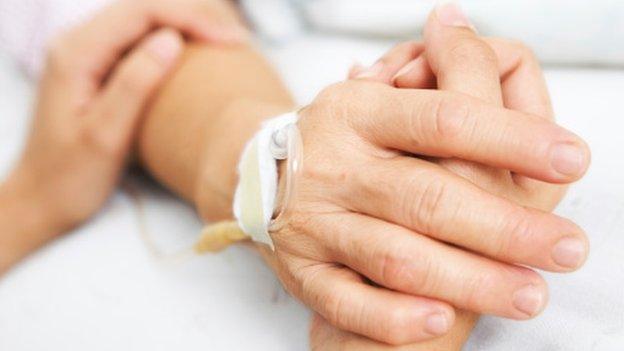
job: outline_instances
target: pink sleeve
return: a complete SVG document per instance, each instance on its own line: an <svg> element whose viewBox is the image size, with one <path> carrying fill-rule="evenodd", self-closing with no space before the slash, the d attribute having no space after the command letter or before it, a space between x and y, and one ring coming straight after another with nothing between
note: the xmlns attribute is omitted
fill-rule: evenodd
<svg viewBox="0 0 624 351"><path fill-rule="evenodd" d="M91 14L110 0L1 0L0 5L0 50L4 51L22 67L31 78L37 78L42 68L48 43L59 31L85 19Z"/></svg>

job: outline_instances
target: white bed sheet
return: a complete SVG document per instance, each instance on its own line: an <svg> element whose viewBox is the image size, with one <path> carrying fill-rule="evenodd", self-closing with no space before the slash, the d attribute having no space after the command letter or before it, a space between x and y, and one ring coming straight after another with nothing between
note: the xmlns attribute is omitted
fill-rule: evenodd
<svg viewBox="0 0 624 351"><path fill-rule="evenodd" d="M309 312L282 290L277 280L252 251L242 247L234 247L221 254L165 260L152 256L141 238L141 221L159 244L171 250L187 246L202 227L192 209L140 175L131 175L101 213L87 225L35 254L0 281L0 350L140 350L306 350ZM587 139L593 150L593 166L585 179L573 187L558 211L580 223L590 234L593 251L587 266L577 274L569 276L547 275L551 286L551 306L535 321L521 323L484 318L466 350L502 350L501 345L518 345L504 350L621 350L624 346L624 298L621 292L624 269L622 229L624 225L624 159L622 150L624 71L568 70L548 69L547 74L559 121ZM341 79L353 60L369 61L385 50L390 43L315 36L308 36L284 46L265 48L300 102L309 101L323 86ZM31 87L6 59L0 59L0 174L5 174L23 142L32 95ZM132 193L138 193L143 206L137 206ZM604 320L603 314L621 316Z"/></svg>

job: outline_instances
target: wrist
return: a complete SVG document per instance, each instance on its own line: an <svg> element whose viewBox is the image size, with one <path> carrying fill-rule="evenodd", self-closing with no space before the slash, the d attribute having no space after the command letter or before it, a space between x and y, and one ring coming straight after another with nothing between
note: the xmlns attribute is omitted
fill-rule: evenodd
<svg viewBox="0 0 624 351"><path fill-rule="evenodd" d="M0 184L0 274L8 269L17 262L61 232L61 227L53 221L51 214L46 208L47 204L36 187L36 182L30 173L22 169L18 169L10 175L8 179Z"/></svg>
<svg viewBox="0 0 624 351"><path fill-rule="evenodd" d="M203 219L209 221L214 221L232 218L232 204L234 192L238 179L237 166L244 147L258 129L261 123L265 120L281 114L293 108L293 106L282 104L271 104L259 101L247 100L242 100L231 104L223 110L219 119L224 123L211 125L204 138L206 142L202 149L201 162L194 194L194 201L197 209Z"/></svg>
<svg viewBox="0 0 624 351"><path fill-rule="evenodd" d="M36 178L24 168L17 168L0 186L0 272L43 244L63 232L65 225L55 217L50 210L51 202L45 199L44 193L38 188Z"/></svg>

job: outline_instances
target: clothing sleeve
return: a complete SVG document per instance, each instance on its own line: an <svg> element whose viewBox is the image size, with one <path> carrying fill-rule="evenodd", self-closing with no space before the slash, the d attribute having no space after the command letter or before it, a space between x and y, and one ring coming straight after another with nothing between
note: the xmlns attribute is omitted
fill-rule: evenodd
<svg viewBox="0 0 624 351"><path fill-rule="evenodd" d="M111 0L1 0L0 5L0 50L4 51L11 58L26 72L29 77L36 79L41 72L48 45L52 38L64 29L85 19Z"/></svg>

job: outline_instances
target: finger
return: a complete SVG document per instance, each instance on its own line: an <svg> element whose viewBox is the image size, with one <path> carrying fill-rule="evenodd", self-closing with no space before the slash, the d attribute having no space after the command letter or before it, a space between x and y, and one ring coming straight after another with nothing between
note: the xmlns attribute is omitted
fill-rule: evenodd
<svg viewBox="0 0 624 351"><path fill-rule="evenodd" d="M521 43L497 38L487 38L486 41L497 54L498 58L504 104L507 108L538 116L550 121L554 120L554 114L545 80L538 61L530 49ZM557 197L564 191L564 187L557 187L517 174L512 174L513 180L522 189L527 190L533 193L538 192L542 194L552 194Z"/></svg>
<svg viewBox="0 0 624 351"><path fill-rule="evenodd" d="M496 55L498 64L498 72L502 87L504 106L510 109L519 111L549 119L553 119L553 110L545 80L538 61L530 49L521 43L498 38L484 38ZM427 62L426 56L422 54L402 68L393 79L393 84L399 88L423 89L432 87L430 82L436 79Z"/></svg>
<svg viewBox="0 0 624 351"><path fill-rule="evenodd" d="M439 89L465 93L493 104L502 105L502 95L499 76L497 57L491 47L477 36L470 22L459 6L453 3L445 3L437 6L430 16L424 29L424 35L427 61L436 77Z"/></svg>
<svg viewBox="0 0 624 351"><path fill-rule="evenodd" d="M390 84L392 78L402 67L422 53L424 47L422 43L411 41L400 43L390 50L370 67L366 67L356 66L351 69L349 76L350 79L357 79L381 82L382 83Z"/></svg>
<svg viewBox="0 0 624 351"><path fill-rule="evenodd" d="M551 121L554 115L546 83L539 62L531 50L522 43L498 38L486 38L485 40L495 52L498 58L499 66L499 70L503 92L504 104L507 108L520 111L542 117Z"/></svg>
<svg viewBox="0 0 624 351"><path fill-rule="evenodd" d="M587 169L589 161L589 151L584 141L574 134L542 118L507 109L497 107L466 95L442 91L395 89L380 87L374 97L360 89L354 89L355 98L361 101L355 108L359 116L352 124L364 137L381 146L423 155L439 157L455 157L517 172L533 178L556 183L570 182L579 179Z"/></svg>
<svg viewBox="0 0 624 351"><path fill-rule="evenodd" d="M422 54L402 68L392 79L392 84L396 87L400 88L421 89L432 89L437 87L436 78L431 69L426 59L426 55Z"/></svg>
<svg viewBox="0 0 624 351"><path fill-rule="evenodd" d="M433 298L448 302L457 308L515 319L526 319L535 316L544 308L547 298L547 287L542 278L536 273L526 268L506 264L490 260L464 250L446 245L422 235L417 234L405 228L363 215L340 216L339 225L332 225L332 233L335 239L327 243L336 260L350 267L382 286L409 294Z"/></svg>
<svg viewBox="0 0 624 351"><path fill-rule="evenodd" d="M493 49L498 59L498 69L503 91L504 104L507 108L531 114L549 120L553 120L553 111L545 81L537 60L530 50L521 43L495 38L484 39ZM400 88L426 88L426 81L435 79L435 75L429 70L423 55L411 62L393 79L394 85ZM539 191L560 192L562 188L553 188L549 185L548 189L544 188L544 183L533 180L517 174L512 174L514 181L526 189L533 189Z"/></svg>
<svg viewBox="0 0 624 351"><path fill-rule="evenodd" d="M350 185L345 187L345 196L343 200L351 210L387 220L441 241L457 245L500 261L560 272L571 271L579 268L586 259L588 248L588 240L580 228L568 220L550 213L522 207L484 191L460 176L451 173L437 165L410 156L379 160L368 164L365 170L355 171Z"/></svg>
<svg viewBox="0 0 624 351"><path fill-rule="evenodd" d="M91 129L96 129L112 150L126 149L145 105L159 84L171 69L181 53L183 44L181 36L176 32L170 29L162 29L149 36L136 48L117 66L99 98L95 102L94 108L87 122L91 124Z"/></svg>
<svg viewBox="0 0 624 351"><path fill-rule="evenodd" d="M311 322L310 333L310 339L311 351L346 350L391 351L410 351L453 350L457 349L457 345L463 345L467 340L476 322L473 314L465 311L456 311L455 327L443 338L438 338L428 341L405 345L400 347L376 342L362 336L345 331L332 326L318 314L315 314Z"/></svg>
<svg viewBox="0 0 624 351"><path fill-rule="evenodd" d="M194 38L207 41L228 42L236 42L245 40L246 33L242 25L225 25L224 21L215 18L202 8L202 2L193 0L181 1L118 1L110 5L84 24L73 29L64 39L67 43L64 48L73 59L70 65L74 71L86 71L93 74L98 78L103 77L118 58L131 46L147 33L155 27L162 26L172 27Z"/></svg>
<svg viewBox="0 0 624 351"><path fill-rule="evenodd" d="M303 300L333 325L341 329L363 335L376 340L392 344L403 344L427 340L441 335L447 332L454 322L454 310L448 304L431 299L413 296L372 286L363 282L361 277L349 269L332 265L312 265L299 272L303 280Z"/></svg>
<svg viewBox="0 0 624 351"><path fill-rule="evenodd" d="M539 63L531 51L523 45L512 41L494 38L484 39L497 55L498 68L502 89L504 105L508 108L548 119L553 119L553 112L543 75L540 68ZM435 79L433 72L429 72L427 63L422 54L419 58L409 63L393 80L394 85L400 88L427 88L425 81ZM552 193L556 198L563 191L564 187L557 187L534 180L512 172L512 177L515 183L523 189L533 192L539 192L543 194ZM492 88L496 89L497 82L492 82Z"/></svg>

